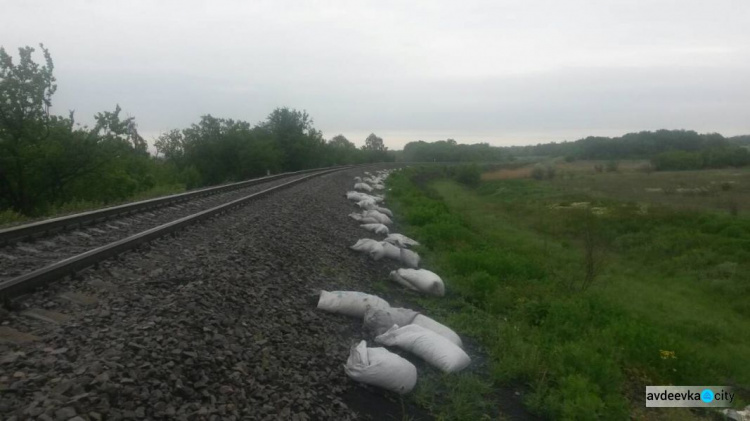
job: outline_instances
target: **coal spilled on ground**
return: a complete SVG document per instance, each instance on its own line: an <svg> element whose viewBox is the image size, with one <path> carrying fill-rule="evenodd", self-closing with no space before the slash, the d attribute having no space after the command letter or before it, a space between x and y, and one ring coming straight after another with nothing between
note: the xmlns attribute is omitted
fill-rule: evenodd
<svg viewBox="0 0 750 421"><path fill-rule="evenodd" d="M73 319L57 326L11 313L2 324L40 337L39 341L24 345L0 344L0 411L9 419L137 419L405 419L420 420L433 418L410 399L359 384L348 379L343 370L351 346L367 337L360 320L315 310L319 290L355 290L374 293L373 284L398 266L392 262L376 262L347 248L359 238L372 237L346 215L356 209L342 195L351 188L353 176L362 174L362 169L342 171L316 178L255 201L246 206L130 252L30 296L22 305L69 314ZM59 299L59 293L71 291L97 297L96 304L82 305ZM409 295L397 292L383 296L395 305L408 305ZM470 347L469 353L479 365L472 363L471 370L483 370ZM421 371L428 369L421 361L408 357Z"/></svg>

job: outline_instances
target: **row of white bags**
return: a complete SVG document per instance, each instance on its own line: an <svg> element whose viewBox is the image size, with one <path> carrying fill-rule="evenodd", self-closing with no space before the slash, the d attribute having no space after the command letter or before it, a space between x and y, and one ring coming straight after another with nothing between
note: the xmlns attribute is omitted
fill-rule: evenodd
<svg viewBox="0 0 750 421"><path fill-rule="evenodd" d="M462 346L462 342L459 336L450 328L428 317L408 309L392 307L387 301L375 295L354 291L335 291L331 292L322 290L319 297L317 308L324 311L362 319L366 328L378 335L383 333L395 324L401 326L414 323L444 336L458 346Z"/></svg>
<svg viewBox="0 0 750 421"><path fill-rule="evenodd" d="M377 175L373 175L368 172L364 173L368 176L366 177L355 177L355 182L354 189L367 192L371 192L374 190L380 190L385 189L384 182L390 172L388 171L380 171Z"/></svg>
<svg viewBox="0 0 750 421"><path fill-rule="evenodd" d="M355 183L360 183L364 182L370 185L376 189L383 189L386 187L382 184L386 181L385 180L389 175L391 171L383 170L374 175L368 172L365 172L366 177L354 177Z"/></svg>
<svg viewBox="0 0 750 421"><path fill-rule="evenodd" d="M385 257L400 261L407 266L411 268L416 268L419 266L420 258L416 252L405 248L401 248L388 241L379 241L371 239L360 239L350 248L356 251L368 254L372 259L377 261Z"/></svg>
<svg viewBox="0 0 750 421"><path fill-rule="evenodd" d="M461 349L462 342L459 336L448 327L426 316L405 308L393 308L384 300L374 295L351 291L321 292L317 308L326 311L361 318L366 329L375 335L375 342L387 346L394 346L416 355L435 367L449 373L463 370L470 362L470 357ZM369 254L375 261L387 257L399 261L408 267L390 272L391 279L409 289L442 297L445 292L443 281L437 274L419 268L419 255L407 247L419 245L416 241L400 234L390 233L388 226L392 224L392 211L378 205L384 201L384 196L367 194L375 190L383 189L388 172L384 171L364 178L355 177L355 189L368 192L364 193L353 191L347 192L347 199L356 201L362 212L348 215L361 223L361 227L373 233L388 236L382 241L361 238L351 249ZM350 349L350 355L344 368L347 375L354 380L403 394L412 390L417 380L417 369L407 360L383 348L368 348L365 340Z"/></svg>
<svg viewBox="0 0 750 421"><path fill-rule="evenodd" d="M376 203L380 203L384 201L384 197L380 195L372 195L365 193L354 191L348 191L346 194L346 199L353 200L358 202L364 200L371 200Z"/></svg>
<svg viewBox="0 0 750 421"><path fill-rule="evenodd" d="M351 213L349 216L353 219L361 223L378 223L386 225L390 225L393 223L389 216L382 212L378 210L373 209L371 210L365 210L359 213Z"/></svg>
<svg viewBox="0 0 750 421"><path fill-rule="evenodd" d="M458 372L470 364L470 358L461 348L461 341L457 334L449 328L428 317L408 309L390 307L386 301L374 295L351 291L321 292L317 308L325 311L363 318L366 328L377 334L374 342L387 346L394 346L418 356L431 365L447 373ZM366 342L362 341L350 351L345 370L352 379L399 393L409 393L416 383L416 368L409 362L401 357L382 348L366 348ZM390 328L385 327L391 322Z"/></svg>
<svg viewBox="0 0 750 421"><path fill-rule="evenodd" d="M408 248L412 246L419 246L418 242L408 237L398 233L388 233L388 227L383 224L375 223L370 224L364 224L360 226L369 231L379 234L383 234L387 235L383 241L391 244L400 248Z"/></svg>
<svg viewBox="0 0 750 421"><path fill-rule="evenodd" d="M392 234L382 242L370 239L360 239L351 249L368 254L372 259L377 261L384 257L387 257L399 261L408 267L396 270L390 273L390 278L395 282L409 289L427 294L439 296L444 296L445 292L445 287L441 278L433 272L423 269L414 269L419 267L420 258L418 254L406 248L401 248L392 243L400 243L400 238L390 236L399 234ZM403 237L409 240L408 237Z"/></svg>

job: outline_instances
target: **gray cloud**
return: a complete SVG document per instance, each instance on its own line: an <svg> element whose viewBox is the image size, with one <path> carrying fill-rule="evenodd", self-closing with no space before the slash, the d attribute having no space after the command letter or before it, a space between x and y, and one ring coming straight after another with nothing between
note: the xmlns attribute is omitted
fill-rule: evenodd
<svg viewBox="0 0 750 421"><path fill-rule="evenodd" d="M411 140L453 138L463 141L485 141L496 144L519 144L663 128L683 128L732 134L750 133L750 3L744 0L690 1L501 1L450 2L436 1L395 2L187 1L134 2L92 1L0 1L0 39L7 50L43 42L52 50L60 87L53 103L58 114L73 108L85 122L96 112L112 108L118 102L147 135L191 124L204 113L259 122L277 105L306 109L327 137L342 133L361 144L369 131L380 134L393 149Z"/></svg>

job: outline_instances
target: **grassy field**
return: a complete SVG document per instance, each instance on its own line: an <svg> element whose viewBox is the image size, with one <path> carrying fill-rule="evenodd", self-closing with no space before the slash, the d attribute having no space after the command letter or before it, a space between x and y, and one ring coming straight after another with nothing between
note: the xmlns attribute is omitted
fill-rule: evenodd
<svg viewBox="0 0 750 421"><path fill-rule="evenodd" d="M542 164L555 167L555 177L549 181L550 187L571 196L578 194L596 199L608 198L623 201L632 201L648 205L667 206L684 210L715 211L721 213L735 213L742 214L750 212L750 168L739 168L691 171L671 171L649 172L644 171L647 161L622 161L617 163L617 171L597 173L593 168L598 165L606 168L608 161L580 161L569 163L558 159ZM482 174L483 181L493 181L531 178L532 164L518 168L499 170Z"/></svg>
<svg viewBox="0 0 750 421"><path fill-rule="evenodd" d="M675 185L694 186L736 181L727 189L717 188L716 201L731 193L744 204L744 177L750 177L746 171L718 171L648 174L626 169L610 173L560 168L553 179L541 180L485 174L480 185L470 188L445 177L440 171L409 169L390 178L392 204L406 226L405 233L421 241L425 265L444 277L450 293L445 300L424 299L423 304L458 331L478 340L491 358L491 381L497 385L520 384L526 386L525 403L533 412L557 419L698 419L711 416L709 412L683 409L645 410L644 385L733 385L741 392L737 405L747 404L750 381L750 300L750 221L707 203L706 195L655 194L643 189ZM455 399L472 400L470 392ZM453 405L472 408L468 401Z"/></svg>

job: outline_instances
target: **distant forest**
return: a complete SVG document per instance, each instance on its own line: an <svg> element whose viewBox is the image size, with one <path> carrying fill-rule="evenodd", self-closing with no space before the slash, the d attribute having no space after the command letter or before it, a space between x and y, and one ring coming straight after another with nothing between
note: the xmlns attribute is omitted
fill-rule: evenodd
<svg viewBox="0 0 750 421"><path fill-rule="evenodd" d="M568 160L610 160L649 159L657 170L681 170L728 167L733 166L738 167L750 164L750 135L738 136L726 138L717 133L700 134L694 131L680 130L658 130L631 133L618 137L589 137L571 142L551 143L524 146L496 147L483 143L470 145L460 144L451 139L429 143L421 141L408 143L404 148L402 157L403 161L458 162L472 161L491 162L512 160L519 157L564 157Z"/></svg>
<svg viewBox="0 0 750 421"><path fill-rule="evenodd" d="M432 142L428 143L423 141L411 142L406 144L401 155L401 160L409 162L488 162L503 161L511 159L509 151L505 148L491 146L487 143L469 144L458 144L453 138L448 140Z"/></svg>
<svg viewBox="0 0 750 421"><path fill-rule="evenodd" d="M34 47L20 48L18 63L0 47L0 224L29 216L39 216L94 207L115 202L176 192L186 189L261 176L269 171L273 173L344 164L390 161L395 159L385 146L382 138L371 134L360 149L342 135L326 140L306 112L287 108L274 109L265 120L256 124L206 115L190 127L165 133L155 140L156 156L151 155L133 117L123 118L120 107L96 114L94 127L83 126L76 122L73 112L66 116L50 115L51 100L57 88L53 62L48 50L41 46L43 61L40 65L33 60Z"/></svg>
<svg viewBox="0 0 750 421"><path fill-rule="evenodd" d="M732 138L726 138L717 133L700 134L694 131L680 130L659 130L625 134L619 137L589 137L572 142L552 143L506 148L513 156L565 156L568 160L583 159L610 160L629 159L649 159L657 170L680 170L745 166L750 164L750 153L744 145L749 145L748 136L739 136Z"/></svg>

